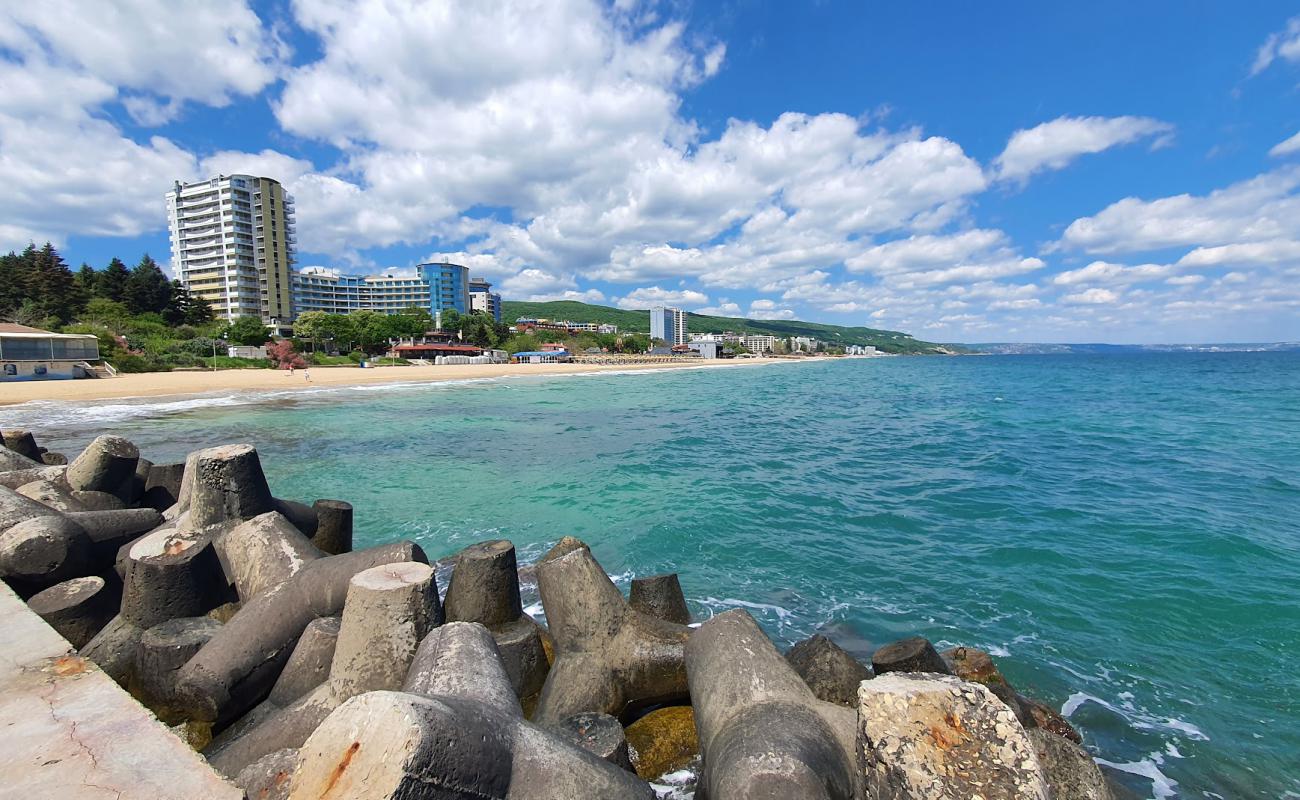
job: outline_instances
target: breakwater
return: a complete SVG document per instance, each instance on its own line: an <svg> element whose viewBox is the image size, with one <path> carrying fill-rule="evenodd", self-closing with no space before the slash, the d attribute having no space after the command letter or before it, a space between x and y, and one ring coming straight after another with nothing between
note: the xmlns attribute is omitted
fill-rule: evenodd
<svg viewBox="0 0 1300 800"><path fill-rule="evenodd" d="M711 797L866 798L980 796L991 798L1109 798L1110 790L1070 724L1055 711L1016 692L984 652L960 647L941 654L923 637L906 638L875 650L870 670L824 636L808 639L784 656L744 610L726 611L693 627L676 575L636 579L626 599L581 540L566 537L523 573L536 584L546 625L524 612L514 546L503 540L475 543L452 558L445 597L422 549L409 540L353 550L353 507L342 500L290 501L273 495L254 446L234 443L193 451L184 462L154 465L121 436L99 436L73 459L44 451L26 431L6 431L0 457L0 574L44 619L254 797L312 797L655 797L650 781L691 766ZM656 727L655 715L677 722Z"/></svg>

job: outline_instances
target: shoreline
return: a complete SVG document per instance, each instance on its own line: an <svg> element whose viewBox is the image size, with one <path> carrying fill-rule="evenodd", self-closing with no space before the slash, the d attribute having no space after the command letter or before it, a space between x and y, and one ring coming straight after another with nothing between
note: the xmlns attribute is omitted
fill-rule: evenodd
<svg viewBox="0 0 1300 800"><path fill-rule="evenodd" d="M311 381L307 382L301 369L291 374L283 370L260 369L226 370L211 372L171 372L122 374L113 378L52 381L28 381L5 384L0 389L0 407L17 407L30 402L70 402L171 397L184 398L231 391L302 391L382 384L438 383L509 377L552 376L658 370L704 369L803 363L820 363L828 359L797 359L769 358L688 363L614 364L514 364L415 366L383 366L366 369L345 367L318 367L310 369Z"/></svg>

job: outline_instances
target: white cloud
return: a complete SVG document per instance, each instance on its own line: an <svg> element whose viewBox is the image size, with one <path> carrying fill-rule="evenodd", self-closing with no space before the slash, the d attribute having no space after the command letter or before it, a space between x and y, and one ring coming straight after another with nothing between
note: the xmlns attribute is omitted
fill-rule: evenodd
<svg viewBox="0 0 1300 800"><path fill-rule="evenodd" d="M1203 275L1192 274L1170 277L1165 282L1170 285L1179 286L1192 286L1204 282L1205 278Z"/></svg>
<svg viewBox="0 0 1300 800"><path fill-rule="evenodd" d="M619 308L636 310L649 308L658 305L674 307L688 307L703 306L709 302L709 297L704 293L693 290L669 290L656 286L638 288L630 292L626 296L615 299L616 304Z"/></svg>
<svg viewBox="0 0 1300 800"><path fill-rule="evenodd" d="M1003 180L1024 181L1037 172L1061 169L1082 155L1102 152L1110 148L1154 137L1152 148L1161 147L1169 141L1173 127L1167 123L1147 117L1124 116L1109 118L1095 117L1061 117L1029 129L1018 130L1011 137L1003 152L995 159L994 164L998 177Z"/></svg>
<svg viewBox="0 0 1300 800"><path fill-rule="evenodd" d="M1053 284L1065 286L1092 283L1102 283L1112 285L1125 285L1134 283L1161 279L1171 274L1172 268L1166 265L1146 264L1131 267L1121 264L1102 261L1095 261L1082 268L1059 273L1052 278Z"/></svg>
<svg viewBox="0 0 1300 800"><path fill-rule="evenodd" d="M1300 131L1294 135L1276 145L1269 150L1269 155L1275 157L1282 157L1291 155L1300 152Z"/></svg>
<svg viewBox="0 0 1300 800"><path fill-rule="evenodd" d="M1147 201L1132 197L1117 201L1094 216L1075 219L1053 249L1078 249L1096 253L1142 252L1177 246L1213 246L1243 242L1300 237L1300 167L1286 167L1198 196L1184 194Z"/></svg>
<svg viewBox="0 0 1300 800"><path fill-rule="evenodd" d="M786 308L778 308L776 302L766 299L758 299L751 302L749 310L746 314L747 318L763 320L786 320L796 318L793 310Z"/></svg>
<svg viewBox="0 0 1300 800"><path fill-rule="evenodd" d="M1257 75L1266 69L1279 58L1294 63L1300 62L1300 17L1293 17L1288 22L1286 28L1282 31L1271 34L1258 50L1250 72L1251 76Z"/></svg>
<svg viewBox="0 0 1300 800"><path fill-rule="evenodd" d="M1101 288L1092 288L1081 292L1065 295L1060 298L1062 303L1074 305L1097 305L1114 303L1119 299L1119 295L1113 291Z"/></svg>
<svg viewBox="0 0 1300 800"><path fill-rule="evenodd" d="M1290 240L1271 240L1259 242L1251 242L1210 247L1197 248L1184 255L1178 262L1179 266L1193 268L1241 265L1273 265L1287 263L1300 263L1300 241Z"/></svg>
<svg viewBox="0 0 1300 800"><path fill-rule="evenodd" d="M214 106L226 106L235 96L256 94L276 78L285 49L243 0L196 0L180 3L163 0L123 0L109 3L96 0L43 0L39 2L9 3L0 16L0 45L23 55L27 62L45 57L71 71L90 76L130 92L122 98L126 108L141 125L156 125L174 118L184 100L193 100Z"/></svg>

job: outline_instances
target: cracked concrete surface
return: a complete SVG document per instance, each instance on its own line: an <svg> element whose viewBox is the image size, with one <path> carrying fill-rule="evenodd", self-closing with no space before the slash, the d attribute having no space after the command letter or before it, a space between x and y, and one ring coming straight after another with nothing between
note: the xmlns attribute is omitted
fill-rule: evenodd
<svg viewBox="0 0 1300 800"><path fill-rule="evenodd" d="M7 586L0 582L0 742L0 798L74 797L89 800L130 800L134 798L239 800L243 792L223 780L215 771L91 662L78 656L69 644L32 612Z"/></svg>

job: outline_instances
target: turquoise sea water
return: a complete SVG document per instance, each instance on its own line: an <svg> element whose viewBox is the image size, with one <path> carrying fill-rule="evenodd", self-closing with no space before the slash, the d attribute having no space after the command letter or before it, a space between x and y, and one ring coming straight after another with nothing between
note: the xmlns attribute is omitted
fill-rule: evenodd
<svg viewBox="0 0 1300 800"><path fill-rule="evenodd" d="M919 632L940 644L989 648L1014 685L1066 711L1094 752L1142 797L1300 797L1300 353L878 359L724 369L316 391L253 402L248 397L96 404L86 409L47 403L0 409L0 425L31 427L56 449L74 450L99 432L130 436L156 462L178 460L190 449L230 441L254 442L277 495L299 499L342 498L357 506L358 545L410 536L437 558L483 538L506 537L532 558L565 533L586 539L607 571L623 582L632 575L676 570L697 616L744 606L784 645L821 630L861 656L887 641Z"/></svg>

